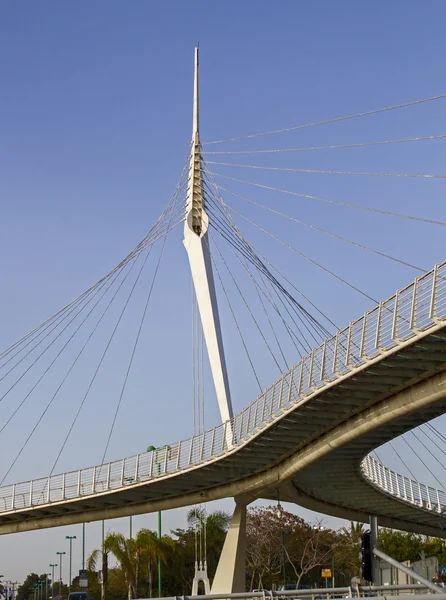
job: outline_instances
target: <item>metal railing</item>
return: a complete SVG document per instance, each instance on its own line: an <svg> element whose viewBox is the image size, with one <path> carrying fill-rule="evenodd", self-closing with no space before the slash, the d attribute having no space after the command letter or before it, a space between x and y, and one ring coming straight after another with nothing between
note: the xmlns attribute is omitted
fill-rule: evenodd
<svg viewBox="0 0 446 600"><path fill-rule="evenodd" d="M446 262L440 264L371 310L316 348L230 420L201 434L160 449L101 465L1 487L0 492L0 513L65 501L121 489L200 466L235 451L283 415L318 392L355 372L372 361L377 361L397 348L409 344L427 331L446 326Z"/></svg>
<svg viewBox="0 0 446 600"><path fill-rule="evenodd" d="M361 463L361 473L365 480L381 491L390 496L418 507L424 509L442 514L446 514L446 495L445 491L434 488L409 478L389 469L370 455L367 455Z"/></svg>

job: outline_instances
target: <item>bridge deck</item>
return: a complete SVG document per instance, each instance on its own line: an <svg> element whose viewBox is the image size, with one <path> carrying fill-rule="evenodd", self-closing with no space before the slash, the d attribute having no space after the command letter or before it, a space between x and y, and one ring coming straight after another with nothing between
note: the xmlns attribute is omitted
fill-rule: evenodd
<svg viewBox="0 0 446 600"><path fill-rule="evenodd" d="M0 533L53 526L70 522L79 522L156 510L161 507L188 505L195 502L244 493L253 487L258 496L271 497L271 482L262 475L292 456L296 457L323 436L375 404L443 371L446 366L446 287L446 263L442 263L328 340L284 375L233 419L203 434L156 452L146 453L109 464L0 488ZM289 492L289 499L305 505L308 501L327 505L333 514L340 511L346 516L370 511L371 507L384 518L405 513L401 523L437 526L446 502L446 496L438 494L440 508L421 507L409 497L397 499L388 492L384 495L361 474L360 461L369 451L395 436L445 411L446 404L438 402L421 414L414 414L364 436L344 448L331 452L324 458L293 476L293 493Z"/></svg>

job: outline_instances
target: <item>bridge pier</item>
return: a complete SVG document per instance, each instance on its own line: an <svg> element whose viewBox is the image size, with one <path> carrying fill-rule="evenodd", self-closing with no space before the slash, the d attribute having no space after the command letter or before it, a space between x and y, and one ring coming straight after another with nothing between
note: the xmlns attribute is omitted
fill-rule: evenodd
<svg viewBox="0 0 446 600"><path fill-rule="evenodd" d="M226 537L211 589L211 594L220 594L245 592L246 566L246 503L236 501L236 505Z"/></svg>

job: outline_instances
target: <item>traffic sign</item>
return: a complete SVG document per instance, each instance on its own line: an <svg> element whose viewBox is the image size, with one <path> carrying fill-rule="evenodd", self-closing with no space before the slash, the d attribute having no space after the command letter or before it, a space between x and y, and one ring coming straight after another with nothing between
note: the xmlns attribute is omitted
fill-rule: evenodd
<svg viewBox="0 0 446 600"><path fill-rule="evenodd" d="M440 566L439 567L439 572L440 576L445 577L446 577L446 565L442 565Z"/></svg>
<svg viewBox="0 0 446 600"><path fill-rule="evenodd" d="M331 578L332 576L332 574L331 569L322 569L322 578Z"/></svg>
<svg viewBox="0 0 446 600"><path fill-rule="evenodd" d="M85 588L88 587L88 574L87 570L80 570L79 573L79 585L81 588Z"/></svg>

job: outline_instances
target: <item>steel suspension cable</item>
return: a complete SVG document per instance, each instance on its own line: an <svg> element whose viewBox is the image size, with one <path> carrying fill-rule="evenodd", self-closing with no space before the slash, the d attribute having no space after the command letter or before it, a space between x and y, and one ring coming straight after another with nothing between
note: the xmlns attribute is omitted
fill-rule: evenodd
<svg viewBox="0 0 446 600"><path fill-rule="evenodd" d="M310 262L328 274L346 285L352 289L378 305L378 301L349 282L325 267L310 257L276 236L258 224L247 217L243 213L233 208L231 210L262 231L291 250L295 252L303 258Z"/></svg>
<svg viewBox="0 0 446 600"><path fill-rule="evenodd" d="M266 268L266 263L272 269L285 281L307 302L325 319L338 331L339 326L329 319L329 317L324 313L300 290L279 270L261 253L253 246L249 243L237 227L232 219L228 210L225 210L225 215L229 224L224 226L232 228L235 233L237 242L240 243L238 239L242 240L243 244L250 249L259 260L261 265ZM265 272L266 276L274 283L272 277L277 281L268 268ZM253 262L250 256L245 256L258 270L262 270L259 266L257 262ZM245 254L240 249L236 243L234 246L240 253ZM225 202L220 198L219 203L225 206ZM324 328L325 332L330 336L330 332ZM210 225L213 226L212 220Z"/></svg>
<svg viewBox="0 0 446 600"><path fill-rule="evenodd" d="M403 435L402 439L405 443L415 455L418 459L432 476L442 489L444 485L437 477L420 456L414 451L412 447Z"/></svg>
<svg viewBox="0 0 446 600"><path fill-rule="evenodd" d="M292 301L291 302L289 294L271 273L266 269L264 265L259 266L257 263L253 263L256 268L267 277L275 293L277 294L280 301L283 305L299 331L302 334L301 330L294 320L285 304L283 299L278 293L277 288L290 304L300 320L302 321L301 311L308 319L309 315L302 306L297 303L295 299L291 297ZM226 235L220 231L219 227L213 223L211 226L218 231L227 242L232 246L233 246L240 252L239 248L233 244L231 240L228 240ZM313 322L311 318L310 321L313 325L320 326L320 325L317 321ZM311 347L304 348L305 352L311 350ZM296 304L299 309L300 310L296 310ZM242 253L244 256L246 259L246 255Z"/></svg>
<svg viewBox="0 0 446 600"><path fill-rule="evenodd" d="M15 357L26 349L29 345L38 340L26 354L4 375L0 378L0 382L8 375L32 353L46 339L72 314L81 303L85 301L86 303L79 313L95 296L102 287L115 273L120 271L128 264L131 259L121 261L120 265L103 278L78 298L65 307L55 315L56 318L52 317L40 327L41 331L36 337L32 338L5 362L0 366L0 370L12 361ZM133 256L137 256L153 241L153 237L148 239ZM31 334L28 335L5 352L3 358L12 351ZM155 230L155 241L159 235L164 232L164 226L161 222L159 229ZM182 215L175 215L175 223L173 227L177 226L183 219L177 220ZM43 353L39 356L37 360L42 356L55 340L48 346ZM48 328L50 330L42 337L42 336ZM90 300L87 300L90 295Z"/></svg>
<svg viewBox="0 0 446 600"><path fill-rule="evenodd" d="M308 169L285 167L274 167L263 165L254 165L231 163L212 161L207 161L208 164L250 169L299 173L304 174L319 174L342 175L364 176L381 177L412 178L435 179L446 179L446 175L438 174L412 173L399 173L377 172L355 171L343 171L324 169Z"/></svg>
<svg viewBox="0 0 446 600"><path fill-rule="evenodd" d="M446 222L439 221L417 217L400 213L396 213L375 208L348 203L325 198L293 191L287 190L245 180L224 175L220 173L213 172L213 175L237 182L265 189L299 197L354 209L372 212L379 214L410 220L413 220L435 225L446 226Z"/></svg>
<svg viewBox="0 0 446 600"><path fill-rule="evenodd" d="M253 284L266 317L270 326L271 330L273 334L280 353L285 364L285 369L280 367L282 373L285 371L289 370L289 366L274 328L269 314L267 310L261 295L259 291L259 286L253 275L251 270L249 267L249 263L247 259L242 260L238 254L229 242L224 238L226 243L231 251L248 274ZM271 299L267 298L271 303L274 306ZM263 282L263 277L261 273L260 275ZM262 288L262 293L265 294L265 292ZM279 315L280 314L277 308L276 309Z"/></svg>
<svg viewBox="0 0 446 600"><path fill-rule="evenodd" d="M0 353L0 360L25 341L74 304L81 300L105 280L112 276L117 270L121 268L138 253L145 249L145 244L149 241L152 234L157 228L160 223L174 206L183 187L187 181L185 174L189 167L190 153L184 163L181 175L171 198L163 212L148 233L126 257L107 274L99 280L79 296L73 300L30 332L24 336L12 345Z"/></svg>
<svg viewBox="0 0 446 600"><path fill-rule="evenodd" d="M214 196L211 190L211 197L214 197L217 204L225 216L225 220L238 238L242 241L243 244L255 258L254 264L260 265L260 268L268 277L281 291L284 294L301 310L303 310L307 317L315 323L317 327L321 328L324 333L329 333L326 329L321 326L316 319L299 304L276 279L265 265L259 258L259 254L243 236L231 217L229 210L225 202L219 193L214 180L213 184L217 192L217 196ZM299 292L301 296L308 300L301 292Z"/></svg>
<svg viewBox="0 0 446 600"><path fill-rule="evenodd" d="M396 139L377 141L331 145L327 145L307 147L288 148L278 149L262 149L252 150L230 151L205 151L203 155L237 155L276 153L281 153L324 150L374 146L407 143L413 142L446 139L446 134L441 134L439 135L435 135L402 139Z"/></svg>
<svg viewBox="0 0 446 600"><path fill-rule="evenodd" d="M253 373L259 388L260 392L262 392L262 388L256 371L251 357L244 338L228 295L225 286L224 286L220 272L212 255L210 252L211 259L219 280L221 286L234 321L245 351ZM208 247L209 248L208 240L206 240Z"/></svg>
<svg viewBox="0 0 446 600"><path fill-rule="evenodd" d="M218 186L221 190L225 191L246 201L279 216L295 222L308 228L315 230L344 242L348 243L361 249L393 261L419 271L425 271L422 269L405 261L364 245L358 242L349 239L334 233L312 224L303 221L285 213L249 198L222 186ZM232 206L226 202L229 209L232 209Z"/></svg>
<svg viewBox="0 0 446 600"><path fill-rule="evenodd" d="M23 378L37 363L76 319L83 311L94 299L110 277L106 277L102 279L100 286L95 286L94 292L90 297L62 329L28 367L16 380L0 398L0 403L8 395ZM4 375L0 378L0 382L16 368L24 359L28 357L35 348L39 346L41 342L45 340L50 334L47 334L44 338L37 343L33 348ZM77 308L76 305L68 312L67 317ZM44 373L45 375L56 360L52 360L50 366ZM159 239L155 237L154 243ZM62 353L59 352L56 358ZM71 336L69 340L71 340L73 336ZM65 348L67 344L65 344L63 348ZM139 256L139 253L134 256ZM78 328L75 333L78 331Z"/></svg>
<svg viewBox="0 0 446 600"><path fill-rule="evenodd" d="M87 314L75 331L56 356L53 361L21 401L10 417L6 421L0 429L0 434L1 434L21 408L32 393L37 387L51 367L56 361L87 320L115 282L120 273L118 272L112 281ZM40 422L42 418L55 398L77 362L98 326L108 308L107 307L85 342L80 351L71 365L44 412L43 412L39 421ZM115 292L114 298L119 291L123 283L131 271L130 269L118 288Z"/></svg>
<svg viewBox="0 0 446 600"><path fill-rule="evenodd" d="M201 145L208 145L255 138L304 129L354 119L390 111L433 101L446 98L446 93L438 95L386 107L335 118L299 125L291 127L264 132L260 133L250 134L242 136L205 142Z"/></svg>
<svg viewBox="0 0 446 600"><path fill-rule="evenodd" d="M223 263L243 301L243 302L251 317L260 335L270 354L278 369L282 375L283 371L274 354L263 332L248 303L235 278L221 252L216 240L212 238L215 248L216 248L221 260Z"/></svg>
<svg viewBox="0 0 446 600"><path fill-rule="evenodd" d="M144 308L138 331L129 362L124 381L119 398L108 437L101 462L103 466L114 429L116 421L122 401L131 369L138 344L148 308L161 261L163 254L167 235L165 235L162 244L160 252L146 302ZM135 286L145 265L145 261L136 281ZM134 287L132 291L133 294Z"/></svg>
<svg viewBox="0 0 446 600"><path fill-rule="evenodd" d="M131 273L137 262L137 258L135 258L125 276L120 283L119 287L115 291L112 297L102 313L94 328L81 351L81 353L94 334L111 306L128 277ZM70 426L50 472L49 476L52 476L62 453L65 448L76 423L87 398L88 394L85 394L82 399L75 416Z"/></svg>
<svg viewBox="0 0 446 600"><path fill-rule="evenodd" d="M406 463L402 458L393 445L392 442L389 442L389 444L392 449L399 459L411 476L413 480L417 480L413 473Z"/></svg>

